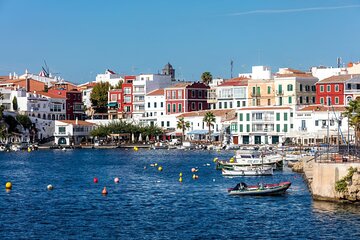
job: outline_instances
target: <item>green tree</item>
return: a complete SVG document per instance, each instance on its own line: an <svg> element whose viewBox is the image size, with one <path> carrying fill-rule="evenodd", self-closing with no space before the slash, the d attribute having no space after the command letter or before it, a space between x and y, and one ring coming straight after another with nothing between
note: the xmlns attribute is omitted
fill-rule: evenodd
<svg viewBox="0 0 360 240"><path fill-rule="evenodd" d="M358 140L360 128L360 100L356 100L358 99L351 101L350 101L348 106L345 107L345 111L341 114L344 116L348 118L349 124L350 125L354 128L355 132L355 140L357 145Z"/></svg>
<svg viewBox="0 0 360 240"><path fill-rule="evenodd" d="M18 110L18 105L17 98L15 95L12 102L13 106L13 110L16 111Z"/></svg>
<svg viewBox="0 0 360 240"><path fill-rule="evenodd" d="M108 95L108 91L110 87L110 84L107 82L100 82L95 85L92 91L90 98L91 102L96 113L103 113L107 112Z"/></svg>
<svg viewBox="0 0 360 240"><path fill-rule="evenodd" d="M124 82L120 81L119 81L114 88L115 89L122 89L122 83Z"/></svg>
<svg viewBox="0 0 360 240"><path fill-rule="evenodd" d="M216 120L215 115L214 116L213 112L206 112L205 117L204 115L203 121L208 126L208 130L209 140L211 144L211 126L213 126Z"/></svg>
<svg viewBox="0 0 360 240"><path fill-rule="evenodd" d="M177 128L182 130L182 143L184 140L185 134L185 130L189 128L190 128L190 124L187 120L186 122L182 116L177 122Z"/></svg>
<svg viewBox="0 0 360 240"><path fill-rule="evenodd" d="M203 74L202 72L201 78L203 83L205 83L206 85L210 85L209 84L212 80L213 78L210 72L204 72Z"/></svg>
<svg viewBox="0 0 360 240"><path fill-rule="evenodd" d="M16 120L26 129L30 129L32 125L32 123L30 119L27 115L23 114L20 114L16 116Z"/></svg>

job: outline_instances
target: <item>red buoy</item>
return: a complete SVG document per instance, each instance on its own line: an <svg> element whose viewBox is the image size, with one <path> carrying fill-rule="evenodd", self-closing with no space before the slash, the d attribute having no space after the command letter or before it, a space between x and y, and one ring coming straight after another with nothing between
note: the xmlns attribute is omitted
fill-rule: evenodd
<svg viewBox="0 0 360 240"><path fill-rule="evenodd" d="M98 178L95 177L93 180L94 183L98 183Z"/></svg>

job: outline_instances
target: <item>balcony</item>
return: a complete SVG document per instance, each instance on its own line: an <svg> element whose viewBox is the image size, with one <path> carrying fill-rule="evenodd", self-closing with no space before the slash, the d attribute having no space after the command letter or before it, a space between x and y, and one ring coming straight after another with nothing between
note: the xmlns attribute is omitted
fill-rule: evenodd
<svg viewBox="0 0 360 240"><path fill-rule="evenodd" d="M69 131L68 133L64 132L54 132L54 136L64 137L65 136L70 136L70 135Z"/></svg>
<svg viewBox="0 0 360 240"><path fill-rule="evenodd" d="M283 96L284 95L284 91L282 90L276 90L276 96Z"/></svg>
<svg viewBox="0 0 360 240"><path fill-rule="evenodd" d="M255 122L273 122L274 121L274 117L264 117L260 119L253 118L252 121Z"/></svg>
<svg viewBox="0 0 360 240"><path fill-rule="evenodd" d="M250 95L252 96L250 97L261 97L261 94L258 92L254 93L253 91Z"/></svg>

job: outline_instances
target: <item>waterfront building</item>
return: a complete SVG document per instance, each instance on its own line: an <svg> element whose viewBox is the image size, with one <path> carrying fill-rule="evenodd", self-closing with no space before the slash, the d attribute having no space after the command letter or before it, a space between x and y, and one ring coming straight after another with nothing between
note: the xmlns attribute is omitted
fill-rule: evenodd
<svg viewBox="0 0 360 240"><path fill-rule="evenodd" d="M207 101L209 104L211 109L232 109L247 106L247 91L248 79L240 77L226 80L219 85L212 88L208 90L207 95L208 100Z"/></svg>
<svg viewBox="0 0 360 240"><path fill-rule="evenodd" d="M123 106L123 90L121 89L112 89L108 91L108 105L107 103L108 111L108 119L111 120L116 119L120 119L122 118Z"/></svg>
<svg viewBox="0 0 360 240"><path fill-rule="evenodd" d="M136 78L136 76L125 76L124 79L124 81L122 85L123 99L123 118L130 120L132 118L133 104L133 82Z"/></svg>
<svg viewBox="0 0 360 240"><path fill-rule="evenodd" d="M172 75L154 74L142 74L137 76L133 83L133 102L132 117L135 121L139 121L143 117L145 116L145 95L152 91L156 89L163 88L170 86L173 82L171 76Z"/></svg>
<svg viewBox="0 0 360 240"><path fill-rule="evenodd" d="M311 105L302 108L296 111L294 118L294 127L292 135L296 143L300 144L309 145L317 145L323 143L327 143L328 136L330 144L338 144L338 140L344 145L348 140L353 141L354 132L353 128L348 126L348 120L345 116L344 119L341 114L345 111L345 106L333 106L315 105Z"/></svg>
<svg viewBox="0 0 360 240"><path fill-rule="evenodd" d="M92 115L92 110L91 95L93 88L96 84L96 82L86 82L88 83L81 84L77 86L78 92L79 90L82 94L82 101L84 105L85 110L85 114L88 116Z"/></svg>
<svg viewBox="0 0 360 240"><path fill-rule="evenodd" d="M291 106L294 110L305 105L315 104L316 98L316 89L315 85L318 79L310 74L301 71L288 68L280 68L278 73L274 76L275 94L275 102L276 106Z"/></svg>
<svg viewBox="0 0 360 240"><path fill-rule="evenodd" d="M249 96L248 101L248 106L272 106L276 105L275 102L275 90L274 79L249 79L248 82L248 91L247 96Z"/></svg>
<svg viewBox="0 0 360 240"><path fill-rule="evenodd" d="M78 119L74 120L67 120L55 121L55 132L54 130L55 143L59 145L66 145L64 146L76 145L90 141L91 141L90 136L90 132L94 129L96 128L96 124L85 121L77 120Z"/></svg>
<svg viewBox="0 0 360 240"><path fill-rule="evenodd" d="M58 89L49 89L47 93L42 92L43 95L53 98L61 98L65 99L65 106L66 112L65 119L69 120L82 119L84 118L84 106L82 100L82 96L81 92L76 90L72 91L62 90Z"/></svg>
<svg viewBox="0 0 360 240"><path fill-rule="evenodd" d="M219 141L223 142L229 140L229 121L232 121L235 117L236 112L232 109L218 109L214 110L206 110L189 112L183 113L177 116L177 119L184 118L184 121L190 123L190 128L185 130L186 139L191 140L203 140L208 139L209 128L203 120L207 112L212 112L215 117L215 121L211 127L210 126L211 132L211 137L213 141ZM182 134L182 129L177 129L178 132Z"/></svg>
<svg viewBox="0 0 360 240"><path fill-rule="evenodd" d="M359 96L360 92L360 75L346 74L342 75L333 76L319 81L316 85L316 104L335 105L346 105L352 100Z"/></svg>
<svg viewBox="0 0 360 240"><path fill-rule="evenodd" d="M286 138L289 138L289 132L292 131L294 123L292 109L288 106L275 106L269 107L262 106L258 107L248 107L236 109L236 118L231 122L230 129L233 144L276 144L285 142Z"/></svg>
<svg viewBox="0 0 360 240"><path fill-rule="evenodd" d="M165 99L166 113L167 115L195 111L204 110L208 109L207 96L207 91L210 87L201 82L181 82L165 88Z"/></svg>
<svg viewBox="0 0 360 240"><path fill-rule="evenodd" d="M95 82L97 83L104 82L108 82L111 86L115 87L119 82L124 82L124 81L123 77L119 74L118 74L111 70L107 69L104 74L97 74Z"/></svg>
<svg viewBox="0 0 360 240"><path fill-rule="evenodd" d="M141 122L143 122L147 125L157 125L157 120L158 116L162 116L166 114L165 104L165 100L164 89L157 89L145 95L145 109L146 115L141 120Z"/></svg>

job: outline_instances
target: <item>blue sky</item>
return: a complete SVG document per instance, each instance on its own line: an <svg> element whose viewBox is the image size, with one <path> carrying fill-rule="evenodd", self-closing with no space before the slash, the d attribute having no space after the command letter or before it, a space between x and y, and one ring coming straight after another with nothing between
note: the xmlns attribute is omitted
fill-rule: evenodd
<svg viewBox="0 0 360 240"><path fill-rule="evenodd" d="M0 27L1 31L0 50L0 75L7 75L11 72L23 73L26 68L31 72L38 73L46 60L52 72L58 72L67 80L79 83L94 80L97 73L102 73L108 68L122 74L157 73L168 61L175 67L178 79L199 80L201 73L209 70L215 77L230 78L230 61L234 60L234 75L240 72L250 72L253 65L268 65L275 71L280 67L289 67L305 70L312 66L324 65L335 66L337 57L341 56L344 62L360 61L360 0L333 1L257 0L172 0L125 0L111 1L89 0L85 1L65 0L60 1L52 0L0 0Z"/></svg>

